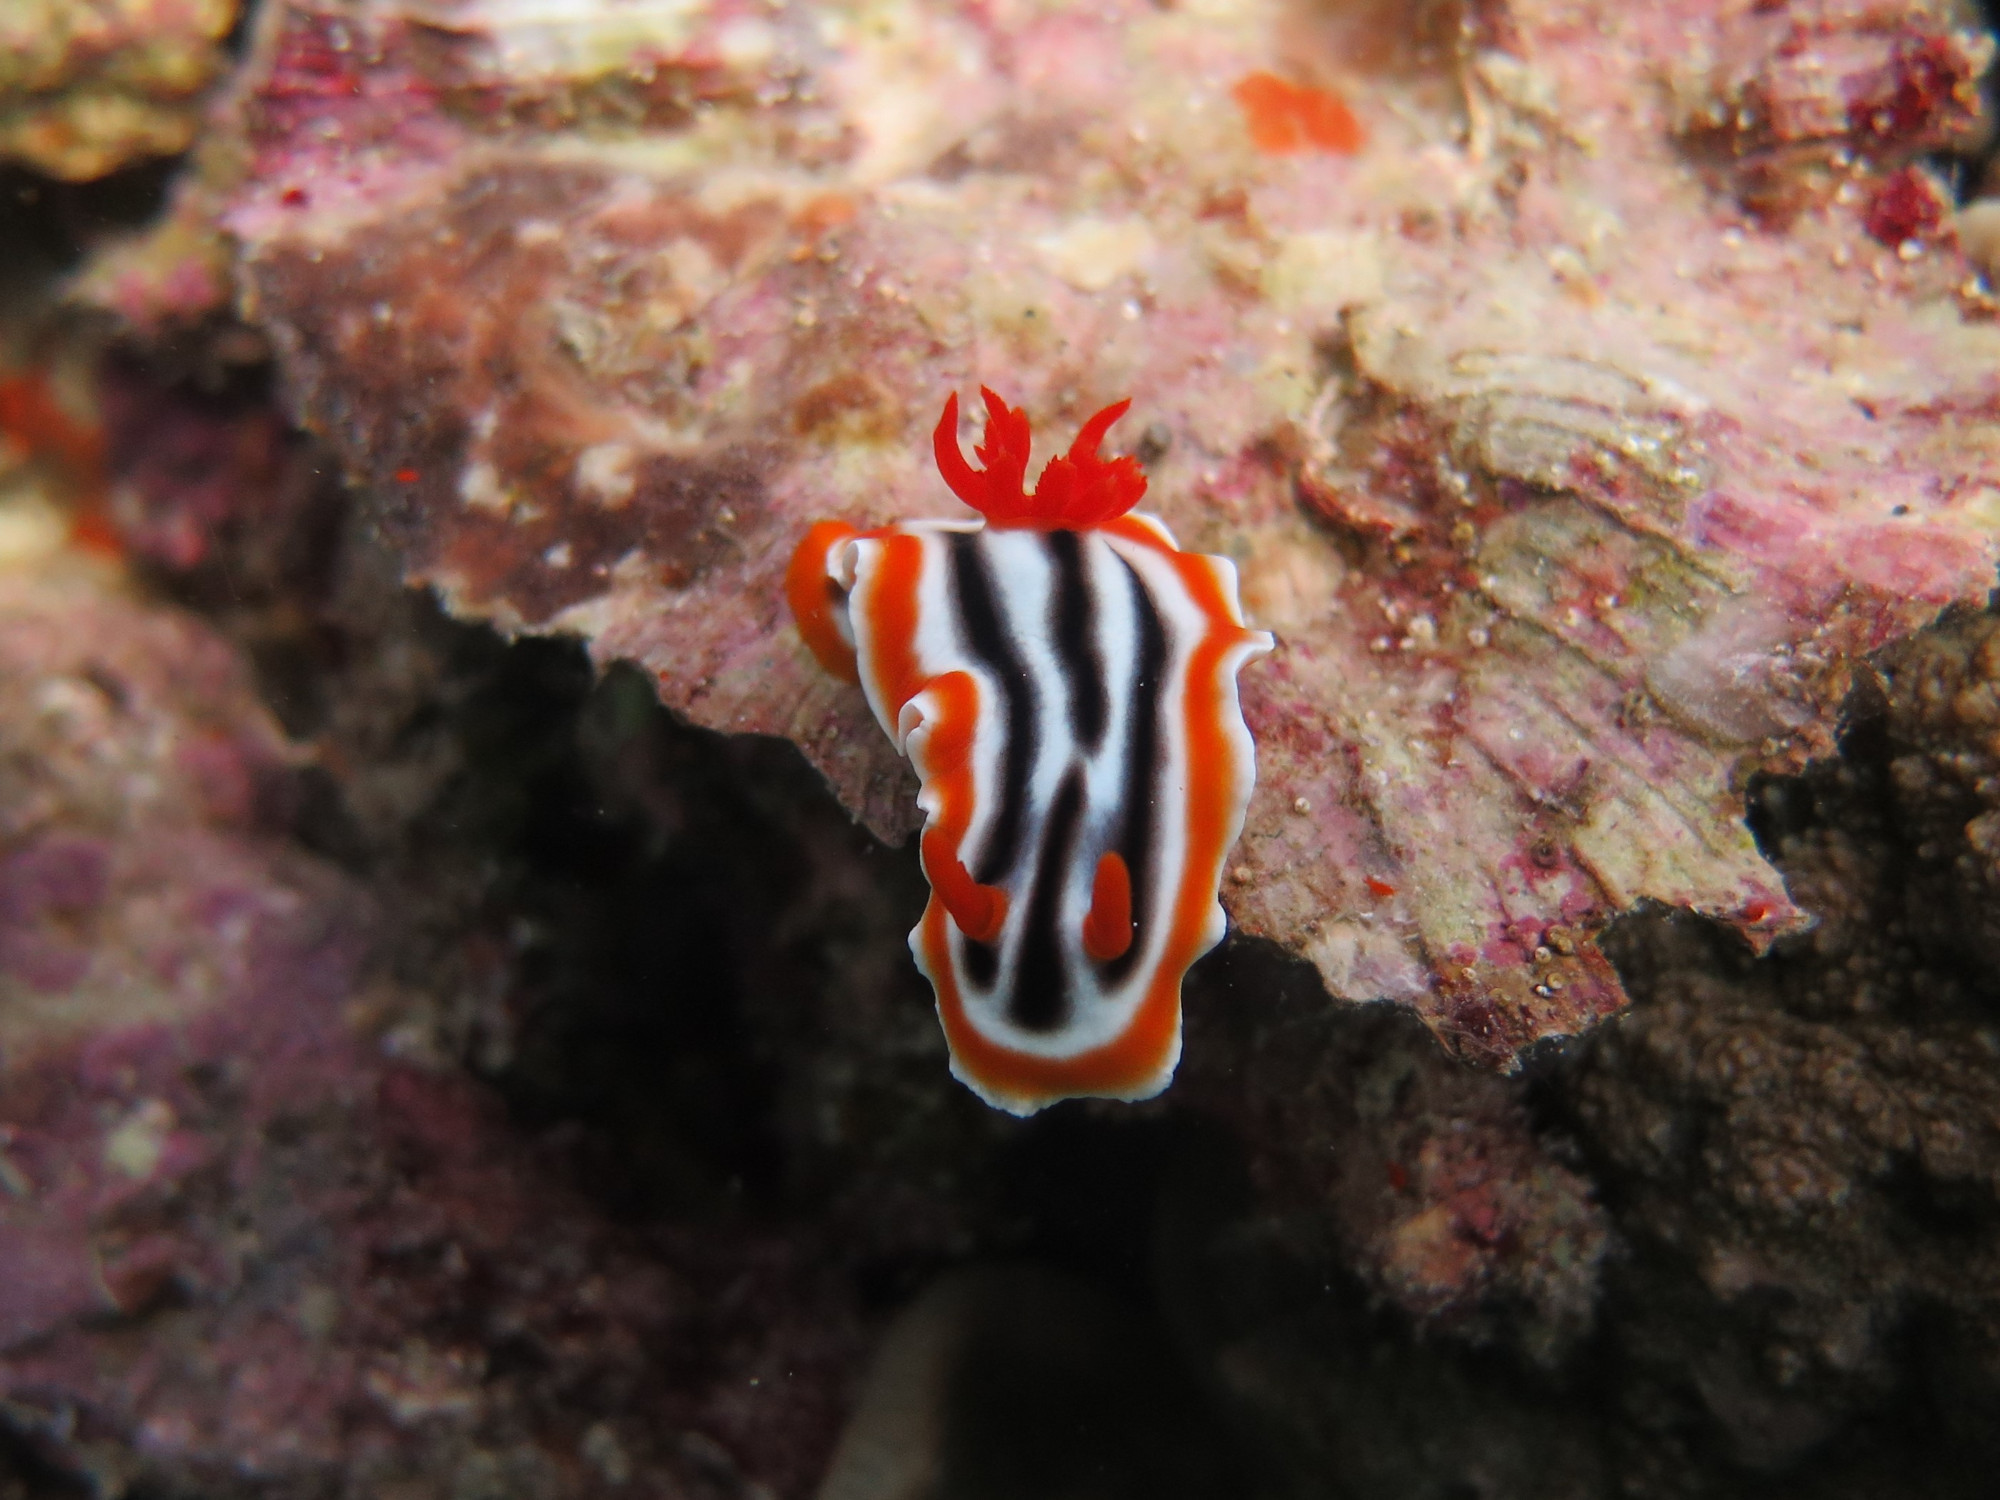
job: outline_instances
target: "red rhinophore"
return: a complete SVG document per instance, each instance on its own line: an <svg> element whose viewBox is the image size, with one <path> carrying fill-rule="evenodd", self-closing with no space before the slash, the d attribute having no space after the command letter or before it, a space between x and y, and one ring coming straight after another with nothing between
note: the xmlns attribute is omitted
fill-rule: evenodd
<svg viewBox="0 0 2000 1500"><path fill-rule="evenodd" d="M1097 450L1108 429L1131 407L1129 398L1098 411L1081 429L1067 454L1050 459L1031 494L1024 487L1030 444L1030 426L1024 410L1010 407L992 390L981 387L988 414L983 436L974 453L986 467L976 471L965 459L956 440L959 411L956 393L949 396L934 434L934 449L939 470L954 494L996 526L1053 529L1084 529L1099 526L1129 511L1145 493L1146 479L1137 461L1129 456L1103 457Z"/></svg>

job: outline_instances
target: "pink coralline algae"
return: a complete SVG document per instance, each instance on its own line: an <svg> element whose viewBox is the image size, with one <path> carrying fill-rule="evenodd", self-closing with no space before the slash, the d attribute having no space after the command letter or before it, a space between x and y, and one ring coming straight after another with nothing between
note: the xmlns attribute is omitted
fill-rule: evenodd
<svg viewBox="0 0 2000 1500"><path fill-rule="evenodd" d="M1304 19L1275 9L919 5L841 15L728 3L644 13L585 5L555 22L507 6L276 0L261 15L237 122L244 175L229 193L243 304L271 337L299 413L369 489L411 576L502 628L582 634L598 659L642 663L670 706L704 726L794 739L877 833L911 832L908 773L868 728L860 694L820 676L783 613L783 564L811 517L951 514L922 437L943 392L995 385L1053 430L1130 391L1153 501L1184 544L1237 562L1250 618L1281 643L1243 682L1261 777L1223 895L1238 928L1310 959L1336 996L1409 1005L1457 1052L1504 1066L1537 1038L1576 1033L1625 1002L1595 938L1616 915L1651 901L1719 917L1760 948L1806 921L1743 824L1748 779L1828 752L1858 662L1992 584L2000 545L2000 334L1949 244L1883 234L1870 209L1913 159L1970 129L1989 48L1950 6L1524 0L1457 11L1381 4ZM1270 69L1340 94L1366 132L1355 154L1259 152L1231 89Z"/></svg>

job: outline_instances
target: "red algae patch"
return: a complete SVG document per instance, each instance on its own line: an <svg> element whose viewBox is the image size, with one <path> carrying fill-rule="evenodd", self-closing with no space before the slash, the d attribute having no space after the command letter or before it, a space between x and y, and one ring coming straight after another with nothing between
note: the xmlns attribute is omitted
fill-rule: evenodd
<svg viewBox="0 0 2000 1500"><path fill-rule="evenodd" d="M1907 243L1918 242L1934 234L1950 212L1950 200L1937 183L1918 167L1905 167L1882 182L1870 197L1863 219L1868 232L1879 243L1898 249Z"/></svg>

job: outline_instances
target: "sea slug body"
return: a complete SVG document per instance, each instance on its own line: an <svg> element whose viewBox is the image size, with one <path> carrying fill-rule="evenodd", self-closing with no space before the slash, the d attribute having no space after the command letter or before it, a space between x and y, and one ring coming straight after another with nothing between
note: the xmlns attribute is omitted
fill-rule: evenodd
<svg viewBox="0 0 2000 1500"><path fill-rule="evenodd" d="M1030 435L1026 415L984 390L988 416L975 470L958 449L958 398L948 398L933 441L944 480L984 521L914 520L863 532L831 520L812 527L792 557L786 591L802 637L826 669L861 686L878 721L920 774L921 858L933 894L909 942L934 991L956 1075L991 1105L1024 1116L1066 1097L1148 1098L1166 1087L1180 1056L1182 976L1225 932L1217 887L1254 786L1254 745L1239 708L1235 678L1245 663L1273 648L1271 635L1245 628L1231 562L1180 550L1158 519L1130 512L1147 483L1133 458L1100 456L1097 445L1130 402L1100 411L1026 491Z"/></svg>

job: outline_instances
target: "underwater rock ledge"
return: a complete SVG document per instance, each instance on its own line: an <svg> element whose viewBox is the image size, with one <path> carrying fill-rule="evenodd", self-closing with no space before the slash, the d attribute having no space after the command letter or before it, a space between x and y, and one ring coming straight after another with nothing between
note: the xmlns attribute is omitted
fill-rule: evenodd
<svg viewBox="0 0 2000 1500"><path fill-rule="evenodd" d="M1596 936L1645 901L1716 916L1761 949L1806 921L1743 823L1748 780L1827 753L1858 662L1992 585L2000 546L2000 328L1936 214L1890 211L1930 189L1915 158L1972 130L1990 43L1954 4L1621 4L1595 0L1305 11L1003 6L576 8L559 24L483 2L272 0L232 114L240 176L225 193L244 309L270 336L299 416L367 487L408 568L466 618L585 637L597 660L641 663L669 705L702 726L794 739L872 830L900 839L914 824L908 773L866 725L860 696L819 679L782 613L782 565L809 518L948 514L921 438L946 392L991 383L1053 427L1130 393L1158 510L1186 543L1237 560L1251 617L1281 645L1242 685L1262 774L1224 897L1238 928L1310 959L1334 995L1407 1004L1457 1053L1505 1067L1536 1039L1577 1033L1626 1003ZM1235 89L1274 68L1345 97L1367 137L1358 150L1267 150Z"/></svg>

